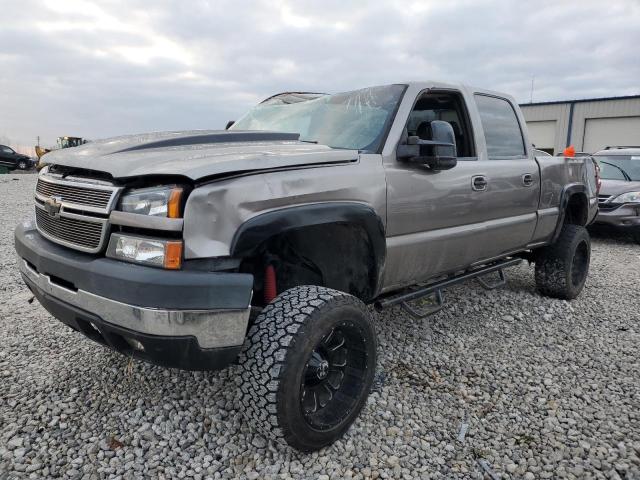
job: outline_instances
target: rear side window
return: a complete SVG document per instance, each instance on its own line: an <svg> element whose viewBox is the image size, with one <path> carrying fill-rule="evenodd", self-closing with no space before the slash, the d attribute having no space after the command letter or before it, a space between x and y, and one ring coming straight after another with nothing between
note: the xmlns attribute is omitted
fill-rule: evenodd
<svg viewBox="0 0 640 480"><path fill-rule="evenodd" d="M526 154L523 137L515 111L509 102L500 98L476 94L475 99L479 112L484 132L489 158L496 159L505 159L525 156Z"/></svg>

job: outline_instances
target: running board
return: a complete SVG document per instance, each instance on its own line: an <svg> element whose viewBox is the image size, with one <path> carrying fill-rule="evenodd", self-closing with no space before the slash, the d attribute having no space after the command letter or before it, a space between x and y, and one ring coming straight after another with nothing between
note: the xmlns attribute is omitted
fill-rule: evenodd
<svg viewBox="0 0 640 480"><path fill-rule="evenodd" d="M493 289L505 284L506 281L503 269L521 264L522 259L518 258L512 258L503 260L474 269L465 272L430 284L412 291L391 296L381 299L375 302L375 308L379 311L399 304L404 310L415 318L420 320L435 313L443 308L444 304L444 297L442 293L442 289L476 278L483 288L488 289ZM434 294L436 302L436 306L424 312L419 312L409 305L408 302L426 297ZM479 277L483 276L494 272L498 272L499 278L498 282L489 283Z"/></svg>
<svg viewBox="0 0 640 480"><path fill-rule="evenodd" d="M486 290L492 290L497 288L506 284L506 280L504 270L498 270L499 280L492 282L488 282L481 277L483 276L478 276L476 279L481 286Z"/></svg>

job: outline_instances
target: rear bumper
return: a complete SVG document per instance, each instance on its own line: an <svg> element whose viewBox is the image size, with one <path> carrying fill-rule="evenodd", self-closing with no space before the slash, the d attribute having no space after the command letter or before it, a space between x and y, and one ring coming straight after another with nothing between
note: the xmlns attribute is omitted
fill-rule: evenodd
<svg viewBox="0 0 640 480"><path fill-rule="evenodd" d="M235 360L243 344L249 319L252 283L251 275L224 273L169 271L139 266L79 253L56 245L43 238L32 226L22 224L16 229L15 240L22 277L42 305L59 320L89 337L122 353L165 366L193 370L209 370L222 368Z"/></svg>
<svg viewBox="0 0 640 480"><path fill-rule="evenodd" d="M609 211L600 209L595 221L595 225L605 226L623 229L627 230L640 229L640 205L636 204L624 204L619 207Z"/></svg>

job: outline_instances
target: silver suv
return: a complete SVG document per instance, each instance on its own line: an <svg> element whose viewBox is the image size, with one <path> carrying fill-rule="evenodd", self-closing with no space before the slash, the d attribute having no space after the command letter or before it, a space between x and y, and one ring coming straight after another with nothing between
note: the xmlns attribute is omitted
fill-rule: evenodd
<svg viewBox="0 0 640 480"><path fill-rule="evenodd" d="M597 214L595 167L590 158L535 157L522 115L512 96L432 81L381 86L332 95L287 93L269 98L239 119L228 130L154 133L108 139L46 154L35 192L35 219L18 226L14 237L23 279L43 306L62 322L90 338L124 354L169 367L212 370L235 364L244 415L263 433L303 451L316 450L342 436L359 413L371 388L376 364L376 338L367 304L383 309L398 305L419 319L442 308L444 287L474 278L490 289L504 283L504 269L526 259L535 263L535 280L541 294L571 300L582 291L589 267L590 241L585 228ZM418 311L412 300L432 295L436 307Z"/></svg>
<svg viewBox="0 0 640 480"><path fill-rule="evenodd" d="M599 194L599 212L595 222L596 225L604 226L628 233L640 244L640 147L609 147L592 155L600 166L602 184Z"/></svg>

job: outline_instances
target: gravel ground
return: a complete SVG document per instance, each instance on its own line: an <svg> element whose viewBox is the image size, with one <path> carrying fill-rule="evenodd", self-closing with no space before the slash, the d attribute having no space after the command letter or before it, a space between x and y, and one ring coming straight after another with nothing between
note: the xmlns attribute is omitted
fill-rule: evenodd
<svg viewBox="0 0 640 480"><path fill-rule="evenodd" d="M110 476L176 478L527 478L640 478L640 293L640 247L624 239L595 238L591 274L581 298L571 303L543 298L534 293L533 269L525 264L509 271L507 287L486 293L474 282L448 290L445 310L423 322L416 322L397 309L375 317L380 343L380 360L375 389L359 419L341 442L308 456L272 444L249 430L238 411L232 372L195 373L167 370L125 358L85 339L56 321L36 303L20 280L13 253L13 226L30 213L35 176L0 176L0 261L1 271L0 290L0 478L101 478Z"/></svg>

